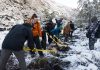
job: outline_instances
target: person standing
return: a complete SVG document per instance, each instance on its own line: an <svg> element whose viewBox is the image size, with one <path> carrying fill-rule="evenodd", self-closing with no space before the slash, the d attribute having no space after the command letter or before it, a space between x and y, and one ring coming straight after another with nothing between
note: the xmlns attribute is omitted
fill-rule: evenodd
<svg viewBox="0 0 100 70"><path fill-rule="evenodd" d="M51 44L52 42L52 40L50 36L54 37L53 36L52 30L55 28L55 25L52 21L52 19L50 19L46 22L46 26L45 29L48 34L48 43Z"/></svg>
<svg viewBox="0 0 100 70"><path fill-rule="evenodd" d="M95 16L91 18L91 23L88 25L87 30L86 36L89 38L89 48L90 50L94 50L94 45L97 40L96 35L95 35L97 31L99 25L98 20L96 16Z"/></svg>
<svg viewBox="0 0 100 70"><path fill-rule="evenodd" d="M70 37L70 32L72 31L70 26L70 22L69 22L64 26L63 33L64 38L65 37L64 41L67 42L68 40L69 35Z"/></svg>
<svg viewBox="0 0 100 70"><path fill-rule="evenodd" d="M55 28L54 33L56 33L56 35L59 39L61 37L59 35L62 29L63 22L63 18L58 19L60 20L56 19L57 28L56 26L56 30Z"/></svg>
<svg viewBox="0 0 100 70"><path fill-rule="evenodd" d="M6 70L6 64L11 54L14 53L14 54L17 58L19 62L19 66L21 69L22 70L27 70L26 63L25 61L23 48L25 41L28 41L28 46L31 50L34 45L33 40L33 36L31 28L32 28L32 24L30 23L32 23L31 19L27 19L27 23L16 25L12 27L12 28L6 36L2 44L2 47L0 61L0 70Z"/></svg>
<svg viewBox="0 0 100 70"><path fill-rule="evenodd" d="M37 49L42 49L41 44L40 40L41 42L42 40L42 34L41 29L41 25L36 14L33 14L31 18L33 20L32 23L32 28L33 26L32 30L33 34L33 39ZM44 55L42 51L37 52L39 53L40 57L43 57ZM34 54L33 55L32 57L34 57L35 52L30 52Z"/></svg>

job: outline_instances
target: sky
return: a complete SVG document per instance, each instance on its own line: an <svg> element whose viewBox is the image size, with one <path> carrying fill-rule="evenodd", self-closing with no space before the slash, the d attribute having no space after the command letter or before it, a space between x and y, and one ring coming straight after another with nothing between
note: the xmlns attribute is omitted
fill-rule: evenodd
<svg viewBox="0 0 100 70"><path fill-rule="evenodd" d="M72 8L77 8L77 1L79 0L53 0L56 1L58 3L65 5Z"/></svg>

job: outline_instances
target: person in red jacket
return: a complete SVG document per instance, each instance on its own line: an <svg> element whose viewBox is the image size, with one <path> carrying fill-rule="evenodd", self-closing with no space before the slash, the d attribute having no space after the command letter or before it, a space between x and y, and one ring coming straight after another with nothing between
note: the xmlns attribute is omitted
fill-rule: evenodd
<svg viewBox="0 0 100 70"><path fill-rule="evenodd" d="M41 27L40 23L36 14L33 14L31 18L32 20L33 18L32 26L34 27L32 29L34 42L36 46L37 49L42 49L40 40L42 40L42 36ZM44 56L43 52L41 51L38 52L40 56ZM33 58L35 53L34 52L30 52L33 53L33 57L32 55Z"/></svg>

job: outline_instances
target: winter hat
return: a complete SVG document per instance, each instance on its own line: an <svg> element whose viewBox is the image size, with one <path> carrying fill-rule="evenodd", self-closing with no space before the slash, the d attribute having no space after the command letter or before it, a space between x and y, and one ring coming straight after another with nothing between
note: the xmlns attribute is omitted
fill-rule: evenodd
<svg viewBox="0 0 100 70"><path fill-rule="evenodd" d="M35 14L33 14L31 18L33 19L38 17L37 16L36 14Z"/></svg>

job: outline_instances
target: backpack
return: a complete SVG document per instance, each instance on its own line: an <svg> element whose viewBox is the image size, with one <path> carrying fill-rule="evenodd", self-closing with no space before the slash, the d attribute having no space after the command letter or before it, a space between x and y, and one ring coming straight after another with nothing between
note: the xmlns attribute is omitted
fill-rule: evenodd
<svg viewBox="0 0 100 70"><path fill-rule="evenodd" d="M98 27L95 33L95 38L100 38L100 24L98 24L98 26L96 27ZM89 30L86 34L86 37L89 38L91 37L92 31ZM98 23L99 23L99 22L98 21Z"/></svg>
<svg viewBox="0 0 100 70"><path fill-rule="evenodd" d="M98 27L98 28L95 34L96 39L97 38L100 38L100 23Z"/></svg>

